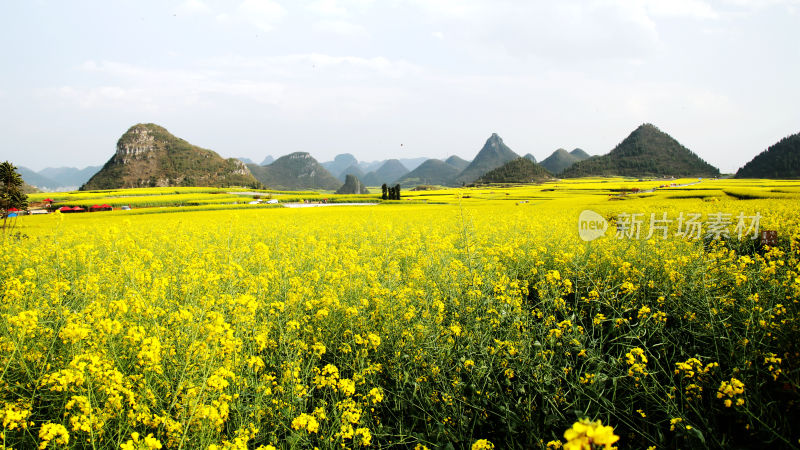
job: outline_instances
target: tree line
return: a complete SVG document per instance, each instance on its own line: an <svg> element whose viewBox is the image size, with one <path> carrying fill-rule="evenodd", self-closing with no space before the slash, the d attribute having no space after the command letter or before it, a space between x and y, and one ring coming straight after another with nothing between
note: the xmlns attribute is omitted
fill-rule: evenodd
<svg viewBox="0 0 800 450"><path fill-rule="evenodd" d="M392 187L387 186L384 182L382 185L382 200L400 200L401 196L401 188L399 184Z"/></svg>

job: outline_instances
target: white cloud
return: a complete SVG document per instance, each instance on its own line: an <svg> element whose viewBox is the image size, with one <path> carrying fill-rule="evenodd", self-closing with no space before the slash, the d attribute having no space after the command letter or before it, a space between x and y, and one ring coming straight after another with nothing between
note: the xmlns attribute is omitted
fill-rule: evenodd
<svg viewBox="0 0 800 450"><path fill-rule="evenodd" d="M644 3L648 13L655 17L676 18L707 19L716 19L720 16L709 3L701 0L645 0Z"/></svg>
<svg viewBox="0 0 800 450"><path fill-rule="evenodd" d="M111 61L88 61L79 66L83 71L112 80L114 85L86 87L66 86L55 89L44 90L43 92L76 104L82 108L104 108L121 107L149 110L161 108L178 109L187 105L203 104L212 96L220 96L264 104L280 104L286 86L278 81L258 79L244 79L231 74L212 69L163 69L146 67Z"/></svg>
<svg viewBox="0 0 800 450"><path fill-rule="evenodd" d="M51 101L59 102L86 110L91 109L110 109L125 108L150 112L159 109L157 104L146 89L108 85L106 86L83 87L63 86L56 88L46 88L37 91L39 97Z"/></svg>
<svg viewBox="0 0 800 450"><path fill-rule="evenodd" d="M88 79L102 80L92 86L65 86L40 90L41 98L50 97L82 109L123 109L131 111L177 111L202 108L216 109L216 105L269 105L296 117L307 115L348 114L361 118L380 110L390 109L392 104L413 95L407 88L398 86L398 79L425 76L422 68L406 61L379 57L336 56L314 53L261 58L226 57L203 61L192 68L175 69L143 66L114 61L87 61L79 66Z"/></svg>
<svg viewBox="0 0 800 450"><path fill-rule="evenodd" d="M348 9L336 0L316 0L307 5L308 10L316 14L323 16L331 16L344 17L349 16Z"/></svg>
<svg viewBox="0 0 800 450"><path fill-rule="evenodd" d="M197 91L204 94L216 94L230 96L237 96L261 103L275 105L281 103L286 87L284 84L276 82L267 82L255 80L235 80L231 81L221 80L208 80L196 87Z"/></svg>
<svg viewBox="0 0 800 450"><path fill-rule="evenodd" d="M317 31L339 35L352 37L367 36L368 34L367 30L362 26L348 21L340 20L323 20L314 24L313 28Z"/></svg>
<svg viewBox="0 0 800 450"><path fill-rule="evenodd" d="M322 119L326 121L347 122L356 122L368 119L374 119L376 114L395 112L401 104L406 104L414 99L417 94L401 87L389 86L359 85L351 84L350 85L322 86L293 86L287 93L287 100L282 106L282 111L296 118L311 119Z"/></svg>
<svg viewBox="0 0 800 450"><path fill-rule="evenodd" d="M438 39L444 39L444 33L440 31L437 31L432 33L432 36Z"/></svg>
<svg viewBox="0 0 800 450"><path fill-rule="evenodd" d="M487 4L472 0L409 0L409 3L420 9L427 14L436 17L447 17L457 19L465 19L473 17L486 9L491 9L494 2Z"/></svg>
<svg viewBox="0 0 800 450"><path fill-rule="evenodd" d="M312 53L314 54L294 55L287 57L287 60L303 61L307 61L319 67L333 67L337 68L343 72L354 71L360 73L372 73L391 78L419 75L425 70L422 67L404 60L394 60L384 57L375 57L369 58L349 56L335 56Z"/></svg>
<svg viewBox="0 0 800 450"><path fill-rule="evenodd" d="M355 77L388 78L412 77L424 75L425 71L423 67L402 59L392 59L385 57L336 56L318 53L304 53L262 58L230 57L208 59L203 62L203 66L214 67L223 67L233 72L248 71L261 76L268 76L280 79L297 79L318 75L318 71L325 70L325 77L334 78L351 79Z"/></svg>
<svg viewBox="0 0 800 450"><path fill-rule="evenodd" d="M800 6L800 0L723 0L723 3L731 4L750 9L759 9L774 6L782 6L790 8Z"/></svg>
<svg viewBox="0 0 800 450"><path fill-rule="evenodd" d="M287 11L282 5L272 0L243 0L235 10L229 13L223 13L217 16L218 20L223 23L235 24L242 23L248 23L256 27L262 31L270 31L287 16Z"/></svg>
<svg viewBox="0 0 800 450"><path fill-rule="evenodd" d="M208 14L213 12L212 8L206 4L203 0L185 0L176 7L176 11L180 14Z"/></svg>
<svg viewBox="0 0 800 450"><path fill-rule="evenodd" d="M573 61L609 58L635 59L650 54L660 44L656 24L648 12L642 0L595 0L591 1L561 0L554 2L521 2L513 0L495 0L490 2L473 0L406 0L406 4L421 13L423 18L435 29L446 31L449 42L457 43L472 54L477 50L490 55L504 53L518 57L537 57L562 61Z"/></svg>

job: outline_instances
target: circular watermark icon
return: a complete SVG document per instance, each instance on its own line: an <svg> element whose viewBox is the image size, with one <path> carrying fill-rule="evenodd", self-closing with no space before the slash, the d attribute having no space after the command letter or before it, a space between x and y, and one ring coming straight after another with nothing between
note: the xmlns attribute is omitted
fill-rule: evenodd
<svg viewBox="0 0 800 450"><path fill-rule="evenodd" d="M580 214L578 224L578 232L581 239L585 241L591 241L605 235L608 228L608 222L603 216L591 210L583 210Z"/></svg>

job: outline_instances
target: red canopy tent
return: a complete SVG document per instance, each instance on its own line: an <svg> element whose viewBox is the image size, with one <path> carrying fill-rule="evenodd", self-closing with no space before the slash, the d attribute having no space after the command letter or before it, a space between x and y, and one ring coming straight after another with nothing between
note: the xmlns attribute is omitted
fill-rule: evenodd
<svg viewBox="0 0 800 450"><path fill-rule="evenodd" d="M60 208L59 207L59 211L63 213L70 212L72 212L72 208L68 206L64 206Z"/></svg>
<svg viewBox="0 0 800 450"><path fill-rule="evenodd" d="M8 212L16 212L20 211L20 210L14 207L12 207L8 209Z"/></svg>

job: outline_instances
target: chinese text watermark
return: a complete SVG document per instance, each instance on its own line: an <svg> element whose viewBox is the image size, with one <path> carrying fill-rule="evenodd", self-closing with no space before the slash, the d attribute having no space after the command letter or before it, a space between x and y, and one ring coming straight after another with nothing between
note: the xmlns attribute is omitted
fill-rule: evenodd
<svg viewBox="0 0 800 450"><path fill-rule="evenodd" d="M660 213L621 213L616 216L616 230L615 239L647 239L658 238L667 239L670 235L691 240L708 239L729 239L733 236L737 236L739 240L746 238L754 240L758 238L761 216L759 212L754 215L745 215L742 211L737 214L719 212L706 214L681 212L676 216L671 217L665 212ZM608 228L608 222L602 215L590 210L585 210L580 214L578 228L580 237L585 241L590 241L604 235Z"/></svg>

